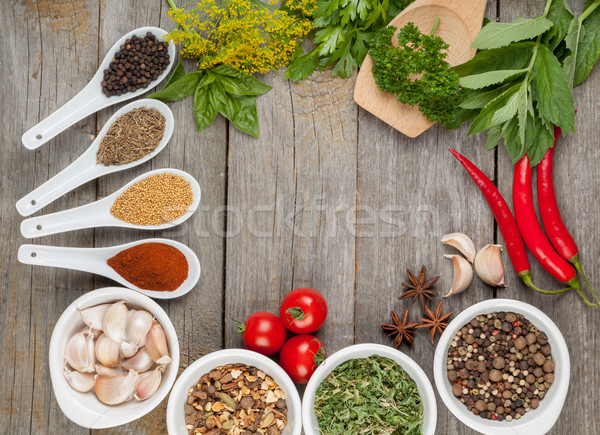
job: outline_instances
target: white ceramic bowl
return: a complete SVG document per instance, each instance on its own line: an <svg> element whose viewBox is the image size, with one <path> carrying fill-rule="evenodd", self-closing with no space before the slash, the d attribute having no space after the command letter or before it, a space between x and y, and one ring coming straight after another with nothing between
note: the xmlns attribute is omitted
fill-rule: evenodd
<svg viewBox="0 0 600 435"><path fill-rule="evenodd" d="M184 406L187 400L189 388L197 384L198 379L215 368L226 364L239 363L255 367L263 371L279 385L286 395L287 413L287 424L281 435L300 435L302 430L301 411L301 404L298 392L293 382L283 369L271 359L258 353L243 349L226 349L213 352L200 358L192 364L180 375L171 392L167 409L167 426L169 435L186 435Z"/></svg>
<svg viewBox="0 0 600 435"><path fill-rule="evenodd" d="M307 384L302 403L302 418L305 435L320 435L318 422L314 410L315 393L318 387L331 371L344 362L352 359L363 358L373 355L377 355L391 359L400 365L416 383L423 403L423 424L422 431L423 435L434 435L437 421L437 409L435 395L431 384L425 373L417 363L405 354L393 348L384 345L367 343L355 345L342 349L328 357L315 371Z"/></svg>
<svg viewBox="0 0 600 435"><path fill-rule="evenodd" d="M434 359L434 377L437 389L444 403L454 416L468 426L484 434L493 435L527 435L544 434L548 432L556 422L561 411L568 391L570 376L570 363L568 349L564 339L554 322L543 312L531 305L516 300L506 299L490 299L471 306L455 317L445 330L438 343ZM460 329L478 315L501 311L518 313L522 315L541 331L547 334L549 343L552 349L552 357L556 365L555 372L555 381L551 386L537 409L532 410L519 419L510 422L485 419L475 415L452 394L451 386L447 378L446 357L450 344L456 333Z"/></svg>
<svg viewBox="0 0 600 435"><path fill-rule="evenodd" d="M109 287L88 292L76 300L64 310L53 331L51 338L49 352L49 365L52 385L57 402L64 414L71 420L81 426L96 429L114 427L133 421L145 415L155 408L165 398L174 382L178 371L180 355L179 345L175 329L167 314L158 304L148 297L133 290L117 287ZM154 315L161 324L166 334L169 346L171 362L162 377L161 385L155 394L145 401L133 400L119 405L111 406L103 404L96 396L94 392L82 393L78 392L71 387L63 376L63 356L65 347L69 338L85 326L82 320L78 310L100 304L119 301L124 300L129 307L145 309Z"/></svg>

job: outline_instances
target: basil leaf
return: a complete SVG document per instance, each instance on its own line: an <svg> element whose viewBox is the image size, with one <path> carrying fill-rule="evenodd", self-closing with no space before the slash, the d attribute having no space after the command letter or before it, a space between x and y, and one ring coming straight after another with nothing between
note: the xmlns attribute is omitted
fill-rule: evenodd
<svg viewBox="0 0 600 435"><path fill-rule="evenodd" d="M576 86L583 82L587 77L600 57L600 7L596 7L588 17L582 22L585 27L585 33L580 39L576 62L574 81L574 85ZM584 11L595 2L588 0L585 5Z"/></svg>
<svg viewBox="0 0 600 435"><path fill-rule="evenodd" d="M553 22L543 17L536 17L531 19L525 19L517 18L511 23L503 23L491 22L481 30L471 45L471 47L479 49L492 49L507 46L512 42L521 41L537 37L552 27Z"/></svg>
<svg viewBox="0 0 600 435"><path fill-rule="evenodd" d="M214 120L218 112L217 107L210 103L209 96L210 88L198 86L196 89L194 96L194 112L198 131L201 131L208 127Z"/></svg>
<svg viewBox="0 0 600 435"><path fill-rule="evenodd" d="M208 70L204 76L203 76L199 82L198 87L205 87L209 85L214 82L216 78L215 74L212 74L210 70Z"/></svg>
<svg viewBox="0 0 600 435"><path fill-rule="evenodd" d="M495 98L505 91L514 84L508 83L501 86L488 91L470 91L467 95L458 106L464 109L482 109L490 102Z"/></svg>
<svg viewBox="0 0 600 435"><path fill-rule="evenodd" d="M208 87L209 91L208 98L209 103L215 107L218 108L228 103L228 95L220 84L219 82L215 81Z"/></svg>
<svg viewBox="0 0 600 435"><path fill-rule="evenodd" d="M453 68L460 77L492 71L499 70L516 70L521 69L527 66L532 56L534 44L533 42L521 42L512 44L509 46L491 50L480 51L470 60Z"/></svg>
<svg viewBox="0 0 600 435"><path fill-rule="evenodd" d="M182 64L182 59L180 56L178 63L174 69L172 74L171 75L168 79L163 87L163 89L167 87L176 81L184 76L185 76L185 72L184 68Z"/></svg>
<svg viewBox="0 0 600 435"><path fill-rule="evenodd" d="M475 134L495 125L502 123L503 121L494 122L494 118L497 111L501 111L496 120L502 119L506 120L505 118L511 110L507 111L505 107L511 100L511 109L514 107L513 116L516 111L516 103L512 102L513 97L515 96L522 84L518 83L510 88L490 102L479 114L475 119L472 124L468 134Z"/></svg>
<svg viewBox="0 0 600 435"><path fill-rule="evenodd" d="M258 138L259 134L258 119L256 101L256 96L240 96L229 94L227 94L227 101L219 108L219 112L233 123L235 127L242 131Z"/></svg>
<svg viewBox="0 0 600 435"><path fill-rule="evenodd" d="M241 79L235 79L225 76L219 76L218 80L227 93L238 95L260 95L269 91L273 88L250 75L246 75Z"/></svg>
<svg viewBox="0 0 600 435"><path fill-rule="evenodd" d="M238 79L242 79L246 74L240 71L235 69L229 65L223 64L212 68L211 67L210 71L216 74L233 78Z"/></svg>
<svg viewBox="0 0 600 435"><path fill-rule="evenodd" d="M306 79L309 76L318 68L319 62L319 58L317 49L314 49L307 54L303 54L295 58L287 67L285 73L285 79L288 80L298 81Z"/></svg>
<svg viewBox="0 0 600 435"><path fill-rule="evenodd" d="M479 89L506 82L506 81L517 77L527 72L527 69L520 69L518 70L500 70L471 75L460 78L459 82L462 87L469 89Z"/></svg>
<svg viewBox="0 0 600 435"><path fill-rule="evenodd" d="M188 74L175 81L167 87L159 91L148 96L148 98L154 98L166 103L183 99L194 93L203 73L199 71L195 71Z"/></svg>
<svg viewBox="0 0 600 435"><path fill-rule="evenodd" d="M543 117L551 123L560 127L565 131L569 131L575 134L574 121L574 104L570 88L564 73L558 60L544 45L540 45L533 66L533 77L532 86L535 90L538 100L538 110Z"/></svg>

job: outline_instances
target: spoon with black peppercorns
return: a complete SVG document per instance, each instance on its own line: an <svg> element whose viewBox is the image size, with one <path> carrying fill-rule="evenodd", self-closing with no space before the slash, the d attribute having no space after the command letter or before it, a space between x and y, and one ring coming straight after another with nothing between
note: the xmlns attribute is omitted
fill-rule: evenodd
<svg viewBox="0 0 600 435"><path fill-rule="evenodd" d="M35 149L44 144L63 131L82 119L108 106L137 97L154 87L165 78L174 65L175 49L173 44L162 40L167 31L156 27L141 27L130 32L119 39L107 53L98 70L87 85L69 101L46 118L23 134L22 143L27 149Z"/></svg>

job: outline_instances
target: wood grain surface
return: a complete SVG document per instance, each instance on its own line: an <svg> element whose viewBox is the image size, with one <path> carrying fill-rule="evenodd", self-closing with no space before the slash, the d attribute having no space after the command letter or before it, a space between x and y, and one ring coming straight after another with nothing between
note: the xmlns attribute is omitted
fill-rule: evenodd
<svg viewBox="0 0 600 435"><path fill-rule="evenodd" d="M150 162L122 173L112 174L78 188L45 208L43 213L67 209L104 197L148 169L167 167L183 169L197 178L203 191L199 211L181 227L157 233L119 229L90 229L36 239L32 243L82 247L107 246L154 236L172 238L188 245L198 254L203 270L197 287L182 299L160 302L172 319L181 343L181 370L203 355L220 348L242 346L231 319L242 319L258 309L276 312L283 295L299 286L315 287L326 295L331 310L325 326L317 333L331 353L356 342L392 343L380 330L380 324L389 321L389 311L411 308L411 317L418 317L418 308L398 299L408 268L416 272L425 263L430 275L442 275L436 287L441 295L450 289L452 267L442 254L452 252L438 241L444 233L458 231L470 234L478 247L503 240L479 191L446 149L456 147L495 180L510 204L513 167L503 148L486 153L482 136L466 136L466 128L450 132L436 126L411 140L357 106L352 99L357 74L343 81L324 70L299 83L285 82L282 71L261 77L274 89L258 99L260 140L241 133L220 116L207 130L197 134L190 100L170 104L177 121L169 146ZM19 233L20 218L14 205L17 200L71 163L89 144L118 105L88 117L34 152L27 150L19 143L22 133L66 102L89 81L107 50L119 36L136 27L153 25L172 30L164 0L20 0L2 4L0 18L4 31L0 40L2 93L0 138L2 198L0 246L5 257L0 270L0 387L3 397L0 410L0 432L8 434L166 434L165 412L167 400L141 420L111 430L89 431L70 422L58 408L49 380L48 347L53 328L62 311L84 292L114 284L106 279L79 272L20 265L16 260L18 245L28 242ZM571 384L565 406L551 434L600 434L600 420L595 417L595 404L600 401L599 345L600 311L586 308L574 293L555 297L533 294L518 281L507 257L503 254L508 288L495 291L476 278L468 292L444 300L444 309L458 312L478 301L494 297L517 298L539 307L553 319L564 334L571 354ZM586 271L592 283L600 283L600 180L597 113L600 109L600 67L575 91L577 135L569 135L557 146L555 182L559 205L580 249ZM536 0L488 0L487 17L503 21L540 14L543 2ZM434 349L425 333L419 333L414 348L401 348L423 367L433 384L432 368ZM438 397L438 434L470 434L475 433L449 413ZM532 259L534 283L548 289L560 288ZM579 13L585 0L570 0L571 7Z"/></svg>

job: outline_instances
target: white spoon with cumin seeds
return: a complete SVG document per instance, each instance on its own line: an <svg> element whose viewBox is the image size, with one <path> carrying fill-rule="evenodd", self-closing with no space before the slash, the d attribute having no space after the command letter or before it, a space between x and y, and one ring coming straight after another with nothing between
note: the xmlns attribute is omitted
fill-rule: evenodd
<svg viewBox="0 0 600 435"><path fill-rule="evenodd" d="M103 127L99 134L86 151L70 165L40 186L16 202L17 211L23 216L29 216L57 199L66 193L87 182L107 174L128 169L139 165L151 159L163 150L172 136L174 125L174 119L171 109L165 104L155 99L142 99L128 104L113 114ZM111 126L121 116L134 109L143 107L158 110L165 119L165 128L162 139L154 151L139 159L126 164L106 166L97 162L97 154L102 140Z"/></svg>
<svg viewBox="0 0 600 435"><path fill-rule="evenodd" d="M149 31L161 42L167 32L161 28L153 27L141 27L126 34L113 45L106 55L95 74L87 85L69 101L43 120L22 135L22 144L29 149L35 149L44 144L80 120L106 107L138 97L150 90L167 77L175 62L175 45L169 41L167 52L170 61L168 65L159 76L145 87L133 92L128 92L121 95L108 97L102 93L102 88L101 84L104 78L104 72L109 66L116 52L120 50L120 46L134 35L143 38Z"/></svg>
<svg viewBox="0 0 600 435"><path fill-rule="evenodd" d="M27 219L21 222L20 228L22 235L26 238L33 238L86 228L105 227L122 227L149 230L162 230L175 227L191 217L198 207L201 196L201 190L197 181L190 174L177 169L167 168L147 172L136 178L112 194L100 200L82 206L59 212ZM183 178L190 184L193 196L192 204L178 217L174 220L157 225L143 225L133 224L117 218L111 212L111 208L119 196L134 184L151 176L164 173L172 174ZM175 211L181 206L174 202L170 207ZM152 204L137 204L141 208Z"/></svg>

